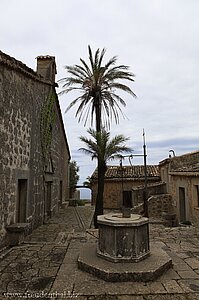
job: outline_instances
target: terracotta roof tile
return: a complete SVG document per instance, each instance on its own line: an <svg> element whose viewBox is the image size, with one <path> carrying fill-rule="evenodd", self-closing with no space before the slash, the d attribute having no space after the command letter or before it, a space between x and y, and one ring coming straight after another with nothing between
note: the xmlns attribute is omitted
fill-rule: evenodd
<svg viewBox="0 0 199 300"><path fill-rule="evenodd" d="M107 166L107 170L105 176L106 179L114 179L123 178L121 177L128 179L143 179L145 175L144 170L144 166L142 165L134 165L132 166L123 166L122 168L119 166ZM147 165L147 177L150 178L158 177L159 179L159 167L156 165ZM92 176L93 180L97 178L97 171L96 169Z"/></svg>
<svg viewBox="0 0 199 300"><path fill-rule="evenodd" d="M184 155L173 157L171 160L170 168L170 172L174 172L181 173L179 172L186 173L198 173L199 171L199 151L195 151L193 152L184 154Z"/></svg>
<svg viewBox="0 0 199 300"><path fill-rule="evenodd" d="M199 163L196 164L187 166L185 166L177 168L174 170L172 171L181 172L199 172Z"/></svg>

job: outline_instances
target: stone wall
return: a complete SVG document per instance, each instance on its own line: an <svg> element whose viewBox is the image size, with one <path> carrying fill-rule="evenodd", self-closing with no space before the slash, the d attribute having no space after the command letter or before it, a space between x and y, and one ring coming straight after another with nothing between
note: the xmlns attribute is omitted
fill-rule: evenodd
<svg viewBox="0 0 199 300"><path fill-rule="evenodd" d="M166 184L162 182L158 183L150 184L147 185L147 193L149 199L151 195L165 194L166 192ZM133 207L139 205L139 203L143 203L144 195L144 186L140 186L136 187L133 187L132 190L132 197Z"/></svg>
<svg viewBox="0 0 199 300"><path fill-rule="evenodd" d="M172 198L170 194L158 194L160 195L155 195L151 196L148 200L148 208L149 216L153 218L161 218L163 215L163 213L173 213L173 211Z"/></svg>
<svg viewBox="0 0 199 300"><path fill-rule="evenodd" d="M53 107L55 115L55 121L52 127L51 160L53 169L48 172L44 172L44 163L41 142L42 137L40 131L42 108L51 91L55 91L54 83L46 82L33 71L20 62L1 52L0 53L0 159L0 245L4 245L6 233L6 226L19 222L27 222L31 224L30 228L35 228L43 222L47 214L46 205L53 214L58 208L58 202L61 202L60 196L64 199L68 197L68 162L70 155L65 135L59 105L56 97ZM46 182L51 182L51 190L46 191ZM47 197L51 197L51 203L46 203Z"/></svg>
<svg viewBox="0 0 199 300"><path fill-rule="evenodd" d="M104 193L104 208L107 209L121 209L123 204L122 199L123 191L128 191L132 192L132 206L134 206L134 196L132 190L134 189L138 189L138 191L141 184L141 189L136 195L142 199L143 195L143 189L144 179L136 180L131 179L122 181L120 180L115 179L117 180L110 179L112 180L105 180ZM93 203L94 205L97 194L97 185L96 181L95 184L93 181L92 186L92 205Z"/></svg>
<svg viewBox="0 0 199 300"><path fill-rule="evenodd" d="M104 208L107 209L120 209L122 206L122 191L131 191L133 183L135 185L140 184L132 181L133 180L125 181L122 186L122 184L121 180L107 180L105 181L104 192ZM92 204L94 204L96 199L97 193L97 182L96 182L92 184Z"/></svg>
<svg viewBox="0 0 199 300"><path fill-rule="evenodd" d="M163 181L159 183L149 184L147 187L148 210L149 217L155 218L159 218L158 219L162 217L162 213L173 213L173 203L172 198L170 194L167 194L166 189L167 191L166 185ZM140 186L132 189L133 201L133 212L135 213L139 213L139 214L143 212L144 186Z"/></svg>

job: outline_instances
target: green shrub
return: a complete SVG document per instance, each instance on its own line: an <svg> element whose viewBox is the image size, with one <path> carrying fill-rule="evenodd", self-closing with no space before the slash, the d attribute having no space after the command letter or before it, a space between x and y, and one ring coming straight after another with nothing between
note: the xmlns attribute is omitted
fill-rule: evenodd
<svg viewBox="0 0 199 300"><path fill-rule="evenodd" d="M81 200L77 200L77 205L80 206L85 206L85 201Z"/></svg>

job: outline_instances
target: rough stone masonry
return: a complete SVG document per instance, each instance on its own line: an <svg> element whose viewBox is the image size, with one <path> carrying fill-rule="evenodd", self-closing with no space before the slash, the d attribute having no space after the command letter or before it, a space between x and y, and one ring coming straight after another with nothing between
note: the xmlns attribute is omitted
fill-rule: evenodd
<svg viewBox="0 0 199 300"><path fill-rule="evenodd" d="M37 58L37 73L22 63L0 51L0 247L7 243L7 226L17 223L27 223L29 231L42 224L44 220L54 214L58 209L59 204L68 197L68 163L70 158L70 154L64 129L59 105L55 87L55 77L56 71L55 58L50 56L41 56ZM42 114L49 113L47 104L51 99L54 94L54 101L51 106L51 111L53 114L54 122L48 124L48 133L51 138L48 157L44 158L44 152L42 148L42 143L45 138L41 133L41 122Z"/></svg>

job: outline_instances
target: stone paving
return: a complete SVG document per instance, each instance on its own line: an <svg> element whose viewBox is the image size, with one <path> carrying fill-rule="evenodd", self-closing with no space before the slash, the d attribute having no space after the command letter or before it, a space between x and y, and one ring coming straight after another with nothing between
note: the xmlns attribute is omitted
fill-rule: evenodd
<svg viewBox="0 0 199 300"><path fill-rule="evenodd" d="M24 244L10 249L2 255L2 259L0 259L0 299L22 299L29 298L35 299L39 298L46 299L54 299L48 297L51 288L70 245L71 240L82 235L86 236L84 228L89 228L93 213L93 208L89 207L80 207L76 209L69 206L66 210L60 210L59 213L45 224L36 229L31 235L27 237ZM80 219L78 211L82 212ZM71 292L68 289L66 293Z"/></svg>
<svg viewBox="0 0 199 300"><path fill-rule="evenodd" d="M91 243L95 246L97 239L97 231L93 229L86 230L90 225L93 211L93 207L70 207L63 209L54 217L45 224L38 228L28 237L23 245L14 247L2 254L0 261L0 299L60 299L95 300L166 300L174 299L179 300L194 300L199 299L199 230L193 226L169 228L165 227L161 224L150 224L150 242L161 241L164 246L164 250L171 256L173 263L173 267L155 281L146 283L136 282L121 282L113 283L104 281L80 270L77 267L77 260L80 250L86 244Z"/></svg>

